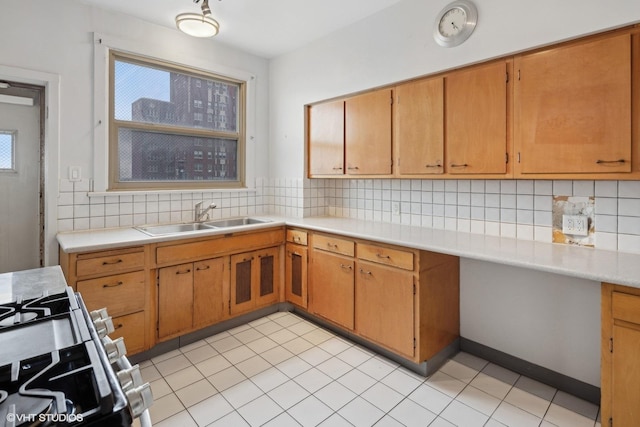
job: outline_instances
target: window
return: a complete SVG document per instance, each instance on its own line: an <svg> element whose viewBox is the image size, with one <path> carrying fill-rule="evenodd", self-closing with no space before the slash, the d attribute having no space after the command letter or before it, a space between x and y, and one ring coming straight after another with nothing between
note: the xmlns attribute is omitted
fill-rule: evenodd
<svg viewBox="0 0 640 427"><path fill-rule="evenodd" d="M0 130L0 171L15 171L15 147L16 131Z"/></svg>
<svg viewBox="0 0 640 427"><path fill-rule="evenodd" d="M127 54L111 51L110 56L110 74L109 188L114 190L131 189L139 190L165 188L182 189L205 188L236 188L244 186L245 118L245 101L246 83L188 68ZM205 153L199 148L204 146L228 153L224 175L202 177L202 165L198 166L192 159L203 159ZM225 102L234 106L220 111L220 106L213 102L211 107L217 110L216 120L204 120L203 108L211 90L227 93ZM0 135L0 163L3 159L2 154L3 141Z"/></svg>

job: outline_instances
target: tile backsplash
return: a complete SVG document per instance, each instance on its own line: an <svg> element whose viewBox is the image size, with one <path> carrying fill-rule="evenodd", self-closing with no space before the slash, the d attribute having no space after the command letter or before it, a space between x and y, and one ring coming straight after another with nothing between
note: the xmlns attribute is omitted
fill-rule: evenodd
<svg viewBox="0 0 640 427"><path fill-rule="evenodd" d="M466 180L328 179L276 178L257 178L253 189L241 191L167 192L112 196L91 194L89 181L72 182L61 179L58 206L58 231L95 229L193 220L194 204L202 200L217 203L218 207L211 212L212 218L223 218L241 215L274 214L295 217L326 215L412 225L515 238L551 242L553 234L553 196L593 197L595 213L593 244L596 248L640 253L640 181Z"/></svg>

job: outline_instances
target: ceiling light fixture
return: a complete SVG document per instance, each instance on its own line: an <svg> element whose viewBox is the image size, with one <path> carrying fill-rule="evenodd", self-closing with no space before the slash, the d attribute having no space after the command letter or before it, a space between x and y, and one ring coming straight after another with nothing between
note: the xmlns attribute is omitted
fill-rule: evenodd
<svg viewBox="0 0 640 427"><path fill-rule="evenodd" d="M202 14L192 13L184 13L176 16L176 27L186 34L196 37L212 37L219 33L219 23L211 17L211 10L208 4L208 0L203 0L202 7L201 5ZM194 3L199 3L201 0L194 0Z"/></svg>

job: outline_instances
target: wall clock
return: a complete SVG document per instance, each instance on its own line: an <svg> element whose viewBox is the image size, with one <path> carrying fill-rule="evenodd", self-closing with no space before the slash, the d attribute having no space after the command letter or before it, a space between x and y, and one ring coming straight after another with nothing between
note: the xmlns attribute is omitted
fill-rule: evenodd
<svg viewBox="0 0 640 427"><path fill-rule="evenodd" d="M447 5L438 15L435 22L434 33L433 33L435 41L441 46L446 47L453 47L461 44L472 34L476 26L478 18L477 8L474 3L468 0L457 0Z"/></svg>

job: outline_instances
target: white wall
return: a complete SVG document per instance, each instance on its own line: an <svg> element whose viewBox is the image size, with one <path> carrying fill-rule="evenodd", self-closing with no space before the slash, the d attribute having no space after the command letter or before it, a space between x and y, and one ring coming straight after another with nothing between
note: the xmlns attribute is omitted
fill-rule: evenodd
<svg viewBox="0 0 640 427"><path fill-rule="evenodd" d="M515 2L508 0L476 1L480 21L472 37L460 47L447 49L437 46L432 37L435 16L449 1L404 0L384 11L291 53L272 60L270 66L270 177L304 179L304 105L310 103L490 59L640 21L640 3L636 0L619 0L613 3L594 0ZM599 284L525 270L463 260L461 267L462 336L595 385L599 385ZM312 190L320 191L327 199L327 212L339 216L395 221L384 207L385 200L393 201L393 194L385 199L386 180L352 180L343 182L313 180ZM630 234L619 227L629 222L628 217L621 221L616 215L624 215L624 197L640 197L640 183L624 184L634 188L633 195L621 195L617 182L605 183L592 181L585 186L602 190L607 203L596 204L596 212L611 216L601 218L600 224L609 234L600 239L605 248L640 252L639 219L634 219ZM424 204L425 184L413 179L411 183L389 184L407 193L410 211L396 222L436 227L436 215L413 210L415 204ZM509 221L500 216L489 233L485 222L482 232L520 238L518 230L523 229L528 238L539 238L531 230L531 224ZM471 231L468 217L461 219L459 205L454 215L440 214L444 227L452 226L460 231ZM460 200L460 184L467 188L468 180L450 183L452 199ZM575 192L575 183L558 181L557 186L565 191ZM353 194L363 194L362 199L352 200ZM419 202L412 198L414 193L422 197Z"/></svg>
<svg viewBox="0 0 640 427"><path fill-rule="evenodd" d="M467 259L461 259L461 335L466 338L599 387L600 382L600 285L596 282Z"/></svg>
<svg viewBox="0 0 640 427"><path fill-rule="evenodd" d="M184 63L194 63L212 71L228 70L256 76L254 108L255 120L254 139L248 141L247 154L251 160L248 167L254 177L266 177L268 172L268 91L269 72L267 60L225 46L212 39L196 39L180 33L177 29L159 26L131 17L86 6L78 1L67 0L41 1L3 0L0 19L0 79L20 80L21 73L28 80L33 81L32 76L45 75L52 81L59 81L59 105L48 103L50 120L60 120L47 126L59 132L59 150L47 156L47 171L58 168L63 192L73 191L74 185L66 180L69 166L81 166L83 181L76 185L83 196L77 201L72 198L47 207L55 214L47 234L47 265L57 262L55 243L57 210L64 212L64 230L89 228L89 200L85 197L90 181L98 178L94 172L94 121L94 54L93 33L98 33L129 47L135 52ZM58 183L48 181L46 192L55 191L54 197L58 197ZM103 212L101 226L97 220L93 225L100 229L106 225ZM192 203L198 196L189 194L187 203ZM1 75L2 69L11 69L11 75ZM45 150L58 149L51 145L46 145ZM106 204L103 197L98 204ZM68 227L70 213L72 226Z"/></svg>

